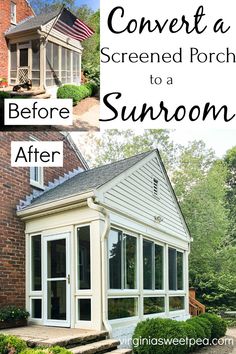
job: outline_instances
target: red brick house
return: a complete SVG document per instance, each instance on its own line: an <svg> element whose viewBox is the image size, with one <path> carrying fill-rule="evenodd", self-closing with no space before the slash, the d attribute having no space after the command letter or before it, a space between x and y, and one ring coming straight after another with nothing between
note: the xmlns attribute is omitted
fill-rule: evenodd
<svg viewBox="0 0 236 354"><path fill-rule="evenodd" d="M56 97L57 87L63 84L74 84L79 85L81 82L81 60L83 48L80 42L94 34L92 30L69 11L65 8L48 13L36 16L27 0L0 0L0 59L1 63L0 74L0 78L6 78L10 87L31 79L33 88L39 91L44 91ZM82 34L84 30L87 34Z"/></svg>
<svg viewBox="0 0 236 354"><path fill-rule="evenodd" d="M47 132L0 132L0 307L7 305L25 306L25 224L16 216L16 207L19 203L20 199L24 199L26 195L30 194L33 192L42 191L49 182L53 182L57 178L62 177L70 171L79 168L80 171L88 168L87 164L69 136L58 132ZM29 140L64 141L64 168L26 168L19 168L11 167L11 141L27 141ZM18 1L21 3L26 1Z"/></svg>
<svg viewBox="0 0 236 354"><path fill-rule="evenodd" d="M0 78L8 78L8 45L7 40L5 36L5 32L12 26L14 26L18 23L30 16L34 16L34 12L32 8L27 0L0 0L0 15L1 13L0 22L0 60L1 64L0 69Z"/></svg>

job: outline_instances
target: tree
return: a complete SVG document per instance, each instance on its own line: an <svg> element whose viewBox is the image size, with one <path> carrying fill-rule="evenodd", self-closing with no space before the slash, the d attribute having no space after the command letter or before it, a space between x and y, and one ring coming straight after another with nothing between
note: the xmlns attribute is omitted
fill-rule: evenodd
<svg viewBox="0 0 236 354"><path fill-rule="evenodd" d="M107 130L98 136L94 134L88 134L86 141L92 148L90 154L86 156L92 165L99 165L116 161L122 159L147 151L153 150L157 148L159 149L168 171L172 170L172 167L175 163L177 151L177 147L173 143L170 138L168 130L160 129L145 130L143 134L138 134L131 130L124 131L116 129Z"/></svg>
<svg viewBox="0 0 236 354"><path fill-rule="evenodd" d="M60 10L62 8L63 4L67 7L72 11L74 11L76 7L75 6L75 0L65 0L61 1L55 0L31 0L30 3L34 10L37 15L44 13L48 13L48 12L56 10Z"/></svg>
<svg viewBox="0 0 236 354"><path fill-rule="evenodd" d="M236 146L227 152L227 153L224 159L226 165L227 171L227 175L226 182L227 186L226 201L226 206L229 216L230 224L229 222L228 237L229 235L227 242L231 243L236 245Z"/></svg>

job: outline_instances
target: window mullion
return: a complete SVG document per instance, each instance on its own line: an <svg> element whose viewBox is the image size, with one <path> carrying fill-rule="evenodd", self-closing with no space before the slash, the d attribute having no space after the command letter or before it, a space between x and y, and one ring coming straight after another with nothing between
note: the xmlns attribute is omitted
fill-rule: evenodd
<svg viewBox="0 0 236 354"><path fill-rule="evenodd" d="M155 290L155 245L153 241L152 246L152 290Z"/></svg>

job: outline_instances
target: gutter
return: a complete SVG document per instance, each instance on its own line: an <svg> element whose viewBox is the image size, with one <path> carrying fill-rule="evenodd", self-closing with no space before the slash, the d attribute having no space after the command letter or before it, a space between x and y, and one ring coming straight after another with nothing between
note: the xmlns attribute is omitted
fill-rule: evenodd
<svg viewBox="0 0 236 354"><path fill-rule="evenodd" d="M95 203L93 198L89 197L87 200L88 207L93 210L95 210L101 213L104 217L105 222L104 229L101 236L101 264L102 286L101 288L102 292L102 315L103 323L105 328L108 332L109 333L109 337L111 337L112 328L107 318L107 269L105 261L105 253L106 241L108 237L110 229L110 216L107 210L103 207Z"/></svg>
<svg viewBox="0 0 236 354"><path fill-rule="evenodd" d="M15 212L21 219L25 220L33 218L44 215L52 214L57 212L60 210L64 210L68 208L78 207L78 203L84 202L85 201L86 202L88 198L94 196L94 192L92 191L87 191L89 192L78 194L76 194L70 197L66 198L64 197L60 199L55 201L55 200L38 205L29 207L20 211Z"/></svg>

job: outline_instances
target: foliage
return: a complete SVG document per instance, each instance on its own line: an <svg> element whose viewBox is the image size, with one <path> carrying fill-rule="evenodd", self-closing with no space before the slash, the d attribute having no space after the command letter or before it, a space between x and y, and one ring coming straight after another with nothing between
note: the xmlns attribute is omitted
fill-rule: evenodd
<svg viewBox="0 0 236 354"><path fill-rule="evenodd" d="M6 354L11 353L18 354L20 353L27 348L26 342L21 339L14 336L4 335L0 335L0 353L2 354Z"/></svg>
<svg viewBox="0 0 236 354"><path fill-rule="evenodd" d="M132 130L111 129L106 131L99 135L91 134L87 134L86 143L87 144L91 145L91 153L86 155L87 159L95 166L112 162L133 156L134 155L158 148L159 149L163 160L169 171L172 170L172 165L175 164L177 149L175 148L173 143L170 139L168 130L160 129L155 129L145 130L143 134L136 133ZM96 159L92 159L95 155Z"/></svg>
<svg viewBox="0 0 236 354"><path fill-rule="evenodd" d="M224 318L225 321L227 325L227 327L231 328L236 327L236 319L234 318Z"/></svg>
<svg viewBox="0 0 236 354"><path fill-rule="evenodd" d="M69 98L73 99L73 104L75 105L83 99L92 95L94 89L94 85L89 83L80 86L72 85L65 85L58 88L57 94L57 98L64 99Z"/></svg>
<svg viewBox="0 0 236 354"><path fill-rule="evenodd" d="M149 319L145 321L139 322L135 329L133 337L133 347L134 353L142 353L149 354L153 353L157 354L161 353L166 354L179 354L187 352L187 345L167 345L160 343L158 345L158 340L163 340L174 338L185 338L187 334L186 330L180 323L180 322L169 319L164 319L156 318L154 319ZM150 338L157 343L157 345L153 345L154 342L150 344L146 339ZM141 342L143 338L143 343Z"/></svg>
<svg viewBox="0 0 236 354"><path fill-rule="evenodd" d="M34 10L37 15L45 13L45 14L56 10L60 10L61 9L63 4L67 7L71 9L71 11L75 10L75 0L65 0L61 1L55 0L31 0L30 3Z"/></svg>
<svg viewBox="0 0 236 354"><path fill-rule="evenodd" d="M90 76L93 75L93 77L97 79L99 77L100 69L100 10L94 12L85 5L78 9L76 15L83 21L91 28L93 29L94 33L91 37L87 39L82 42L83 49L82 64L82 70L86 72L89 70ZM98 82L95 83L98 84Z"/></svg>
<svg viewBox="0 0 236 354"><path fill-rule="evenodd" d="M6 98L6 99L11 98L11 96L8 92L0 91L0 100L2 100Z"/></svg>
<svg viewBox="0 0 236 354"><path fill-rule="evenodd" d="M89 63L89 64L86 65L85 63L83 66L83 71L85 76L89 81L90 82L94 84L95 86L99 87L100 85L100 67L99 65L95 66L94 65Z"/></svg>
<svg viewBox="0 0 236 354"><path fill-rule="evenodd" d="M15 320L26 319L29 317L29 313L24 309L13 306L7 306L9 307L1 308L0 309L0 322Z"/></svg>
<svg viewBox="0 0 236 354"><path fill-rule="evenodd" d="M193 317L187 321L192 325L195 325L196 323L200 325L204 332L204 337L202 338L203 337L199 337L203 339L206 338L211 338L212 332L212 325L210 321L206 318L197 316L198 317Z"/></svg>
<svg viewBox="0 0 236 354"><path fill-rule="evenodd" d="M201 318L206 319L211 322L212 326L211 335L211 339L218 338L220 338L224 336L226 332L227 328L227 324L225 320L224 320L218 316L213 314L206 313L199 316Z"/></svg>
<svg viewBox="0 0 236 354"><path fill-rule="evenodd" d="M27 345L25 341L17 337L8 335L1 335L0 333L0 353L3 354L56 354L71 354L71 351L68 350L64 348L58 346L47 348L41 348L37 347L33 348L27 348Z"/></svg>
<svg viewBox="0 0 236 354"><path fill-rule="evenodd" d="M195 347L199 345L203 345L203 340L207 339L211 340L214 338L219 338L225 335L226 328L225 321L215 315L205 314L198 317L194 317L186 321L179 321L157 318L139 322L135 329L133 337L133 349L136 354L140 353L151 354L166 353L170 354L179 353L177 354L192 352L195 348L191 347L194 345L193 341L195 341ZM179 345L173 345L177 343L170 343L175 338L184 340L184 342L179 341ZM152 339L152 342L151 342L147 339ZM185 341L186 338L189 341Z"/></svg>
<svg viewBox="0 0 236 354"><path fill-rule="evenodd" d="M227 152L224 161L227 168L227 175L226 179L227 189L226 196L225 200L230 222L229 221L228 236L228 242L232 244L236 245L236 207L235 209L236 201L236 146L235 146Z"/></svg>

